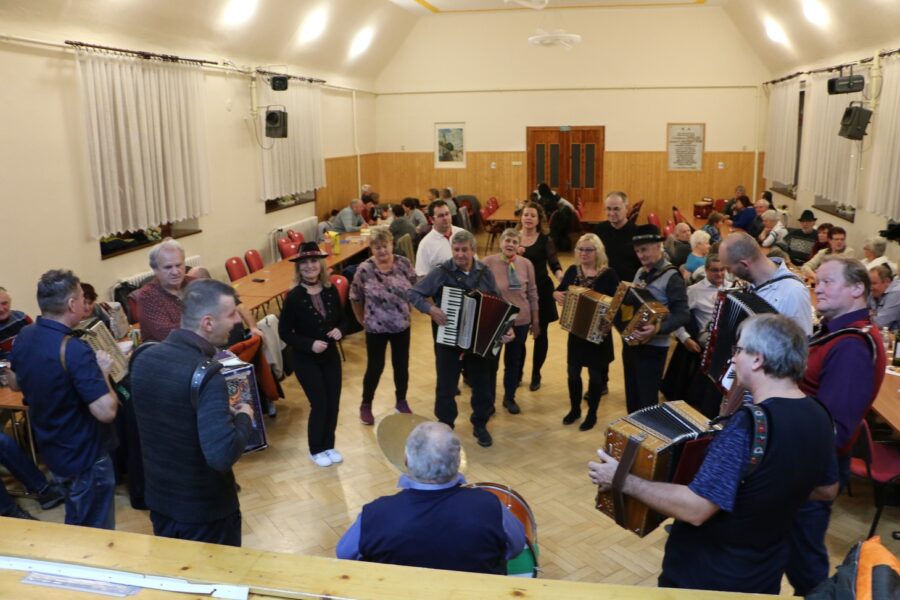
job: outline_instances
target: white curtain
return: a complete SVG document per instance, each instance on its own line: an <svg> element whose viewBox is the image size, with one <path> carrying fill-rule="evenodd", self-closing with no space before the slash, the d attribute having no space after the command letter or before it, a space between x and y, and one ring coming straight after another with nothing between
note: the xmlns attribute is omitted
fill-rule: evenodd
<svg viewBox="0 0 900 600"><path fill-rule="evenodd" d="M97 237L194 218L209 212L209 199L203 103L201 99L202 73L197 66L80 50L77 55L77 75L86 128L87 148L93 194L92 211L92 234Z"/></svg>
<svg viewBox="0 0 900 600"><path fill-rule="evenodd" d="M806 85L798 187L836 203L854 207L858 206L857 187L862 149L861 142L847 139L838 135L843 114L851 101L861 101L862 93L831 95L827 94L827 80L836 76L836 72L811 73Z"/></svg>
<svg viewBox="0 0 900 600"><path fill-rule="evenodd" d="M896 220L900 220L900 56L894 55L883 60L883 85L878 107L869 130L872 140L872 160L869 174L868 193L865 208L871 212Z"/></svg>
<svg viewBox="0 0 900 600"><path fill-rule="evenodd" d="M788 185L793 185L795 176L799 109L800 78L796 77L769 87L769 98L767 140L763 175L770 183L777 182Z"/></svg>
<svg viewBox="0 0 900 600"><path fill-rule="evenodd" d="M306 192L325 186L325 167L322 146L321 119L321 86L291 78L287 91L274 91L263 81L260 86L260 115L256 125L261 149L261 200L272 199L291 194ZM284 109L288 115L287 138L265 138L265 115L267 106L273 109Z"/></svg>

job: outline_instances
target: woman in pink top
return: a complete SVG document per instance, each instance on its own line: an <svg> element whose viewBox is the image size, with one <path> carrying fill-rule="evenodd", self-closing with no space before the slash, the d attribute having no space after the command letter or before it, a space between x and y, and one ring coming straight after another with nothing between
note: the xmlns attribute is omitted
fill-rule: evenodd
<svg viewBox="0 0 900 600"><path fill-rule="evenodd" d="M504 358L504 396L503 405L512 414L517 414L521 412L515 400L515 394L519 381L524 355L524 346L529 327L534 337L540 336L538 300L534 268L531 261L518 254L520 239L520 231L510 228L501 233L500 244L501 253L484 258L484 262L494 275L498 289L505 300L516 305L519 310L513 329L515 335L514 340L505 345ZM495 364L491 389L496 390L496 376L499 365L499 359Z"/></svg>

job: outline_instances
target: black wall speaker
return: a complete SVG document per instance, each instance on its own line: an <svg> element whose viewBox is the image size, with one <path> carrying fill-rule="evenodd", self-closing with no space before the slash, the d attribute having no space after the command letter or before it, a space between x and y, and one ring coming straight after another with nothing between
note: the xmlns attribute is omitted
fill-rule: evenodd
<svg viewBox="0 0 900 600"><path fill-rule="evenodd" d="M274 91L284 91L288 89L288 76L272 76L270 80L271 89Z"/></svg>
<svg viewBox="0 0 900 600"><path fill-rule="evenodd" d="M288 134L288 115L286 111L279 109L268 109L266 112L266 137L273 138L286 138Z"/></svg>
<svg viewBox="0 0 900 600"><path fill-rule="evenodd" d="M854 140L862 140L865 134L869 122L873 112L862 107L861 103L851 102L842 116L839 136Z"/></svg>
<svg viewBox="0 0 900 600"><path fill-rule="evenodd" d="M865 80L863 75L852 75L832 78L827 81L827 90L829 94L841 94L859 92L863 90L865 86Z"/></svg>

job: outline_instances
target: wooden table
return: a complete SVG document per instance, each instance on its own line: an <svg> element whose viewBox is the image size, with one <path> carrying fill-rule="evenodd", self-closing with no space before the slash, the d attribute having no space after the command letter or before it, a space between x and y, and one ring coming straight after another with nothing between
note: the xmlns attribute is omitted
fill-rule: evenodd
<svg viewBox="0 0 900 600"><path fill-rule="evenodd" d="M489 598L520 598L534 600L564 600L606 598L621 600L694 600L771 598L771 596L668 589L541 579L528 579L385 565L238 548L36 521L0 518L0 555L97 567L204 582L250 586L250 598L301 598L332 597L362 599L389 599L471 600ZM45 600L49 598L99 598L104 597L25 584L20 581L25 573L0 569L0 596L25 600ZM144 589L135 596L136 600L157 598L171 600L199 596Z"/></svg>
<svg viewBox="0 0 900 600"><path fill-rule="evenodd" d="M519 217L516 213L516 203L511 201L500 204L496 211L489 216L488 220L492 222L519 222ZM583 223L597 223L604 220L606 216L603 204L598 202L585 203L580 221Z"/></svg>
<svg viewBox="0 0 900 600"><path fill-rule="evenodd" d="M900 432L900 376L886 373L881 387L873 405L875 412L891 425L896 432Z"/></svg>
<svg viewBox="0 0 900 600"><path fill-rule="evenodd" d="M15 440L21 448L28 450L33 462L37 465L37 456L34 443L33 435L28 417L28 409L23 400L23 396L21 392L16 392L8 387L0 387L0 411L10 411L13 434Z"/></svg>
<svg viewBox="0 0 900 600"><path fill-rule="evenodd" d="M266 266L262 269L236 280L231 283L240 296L242 302L248 309L252 310L264 305L291 288L294 284L295 270L295 264L286 259ZM369 236L364 236L358 233L341 233L341 250L339 254L331 254L326 259L326 265L330 268L339 264L367 250L369 246Z"/></svg>

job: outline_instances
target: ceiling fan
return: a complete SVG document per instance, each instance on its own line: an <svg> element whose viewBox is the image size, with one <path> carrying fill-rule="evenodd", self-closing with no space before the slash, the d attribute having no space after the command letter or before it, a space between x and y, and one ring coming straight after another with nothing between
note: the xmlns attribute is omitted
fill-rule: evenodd
<svg viewBox="0 0 900 600"><path fill-rule="evenodd" d="M569 50L575 45L581 42L582 37L578 34L569 33L564 30L558 29L551 32L547 32L541 29L537 29L536 34L528 38L528 42L534 45L543 46L562 46Z"/></svg>

